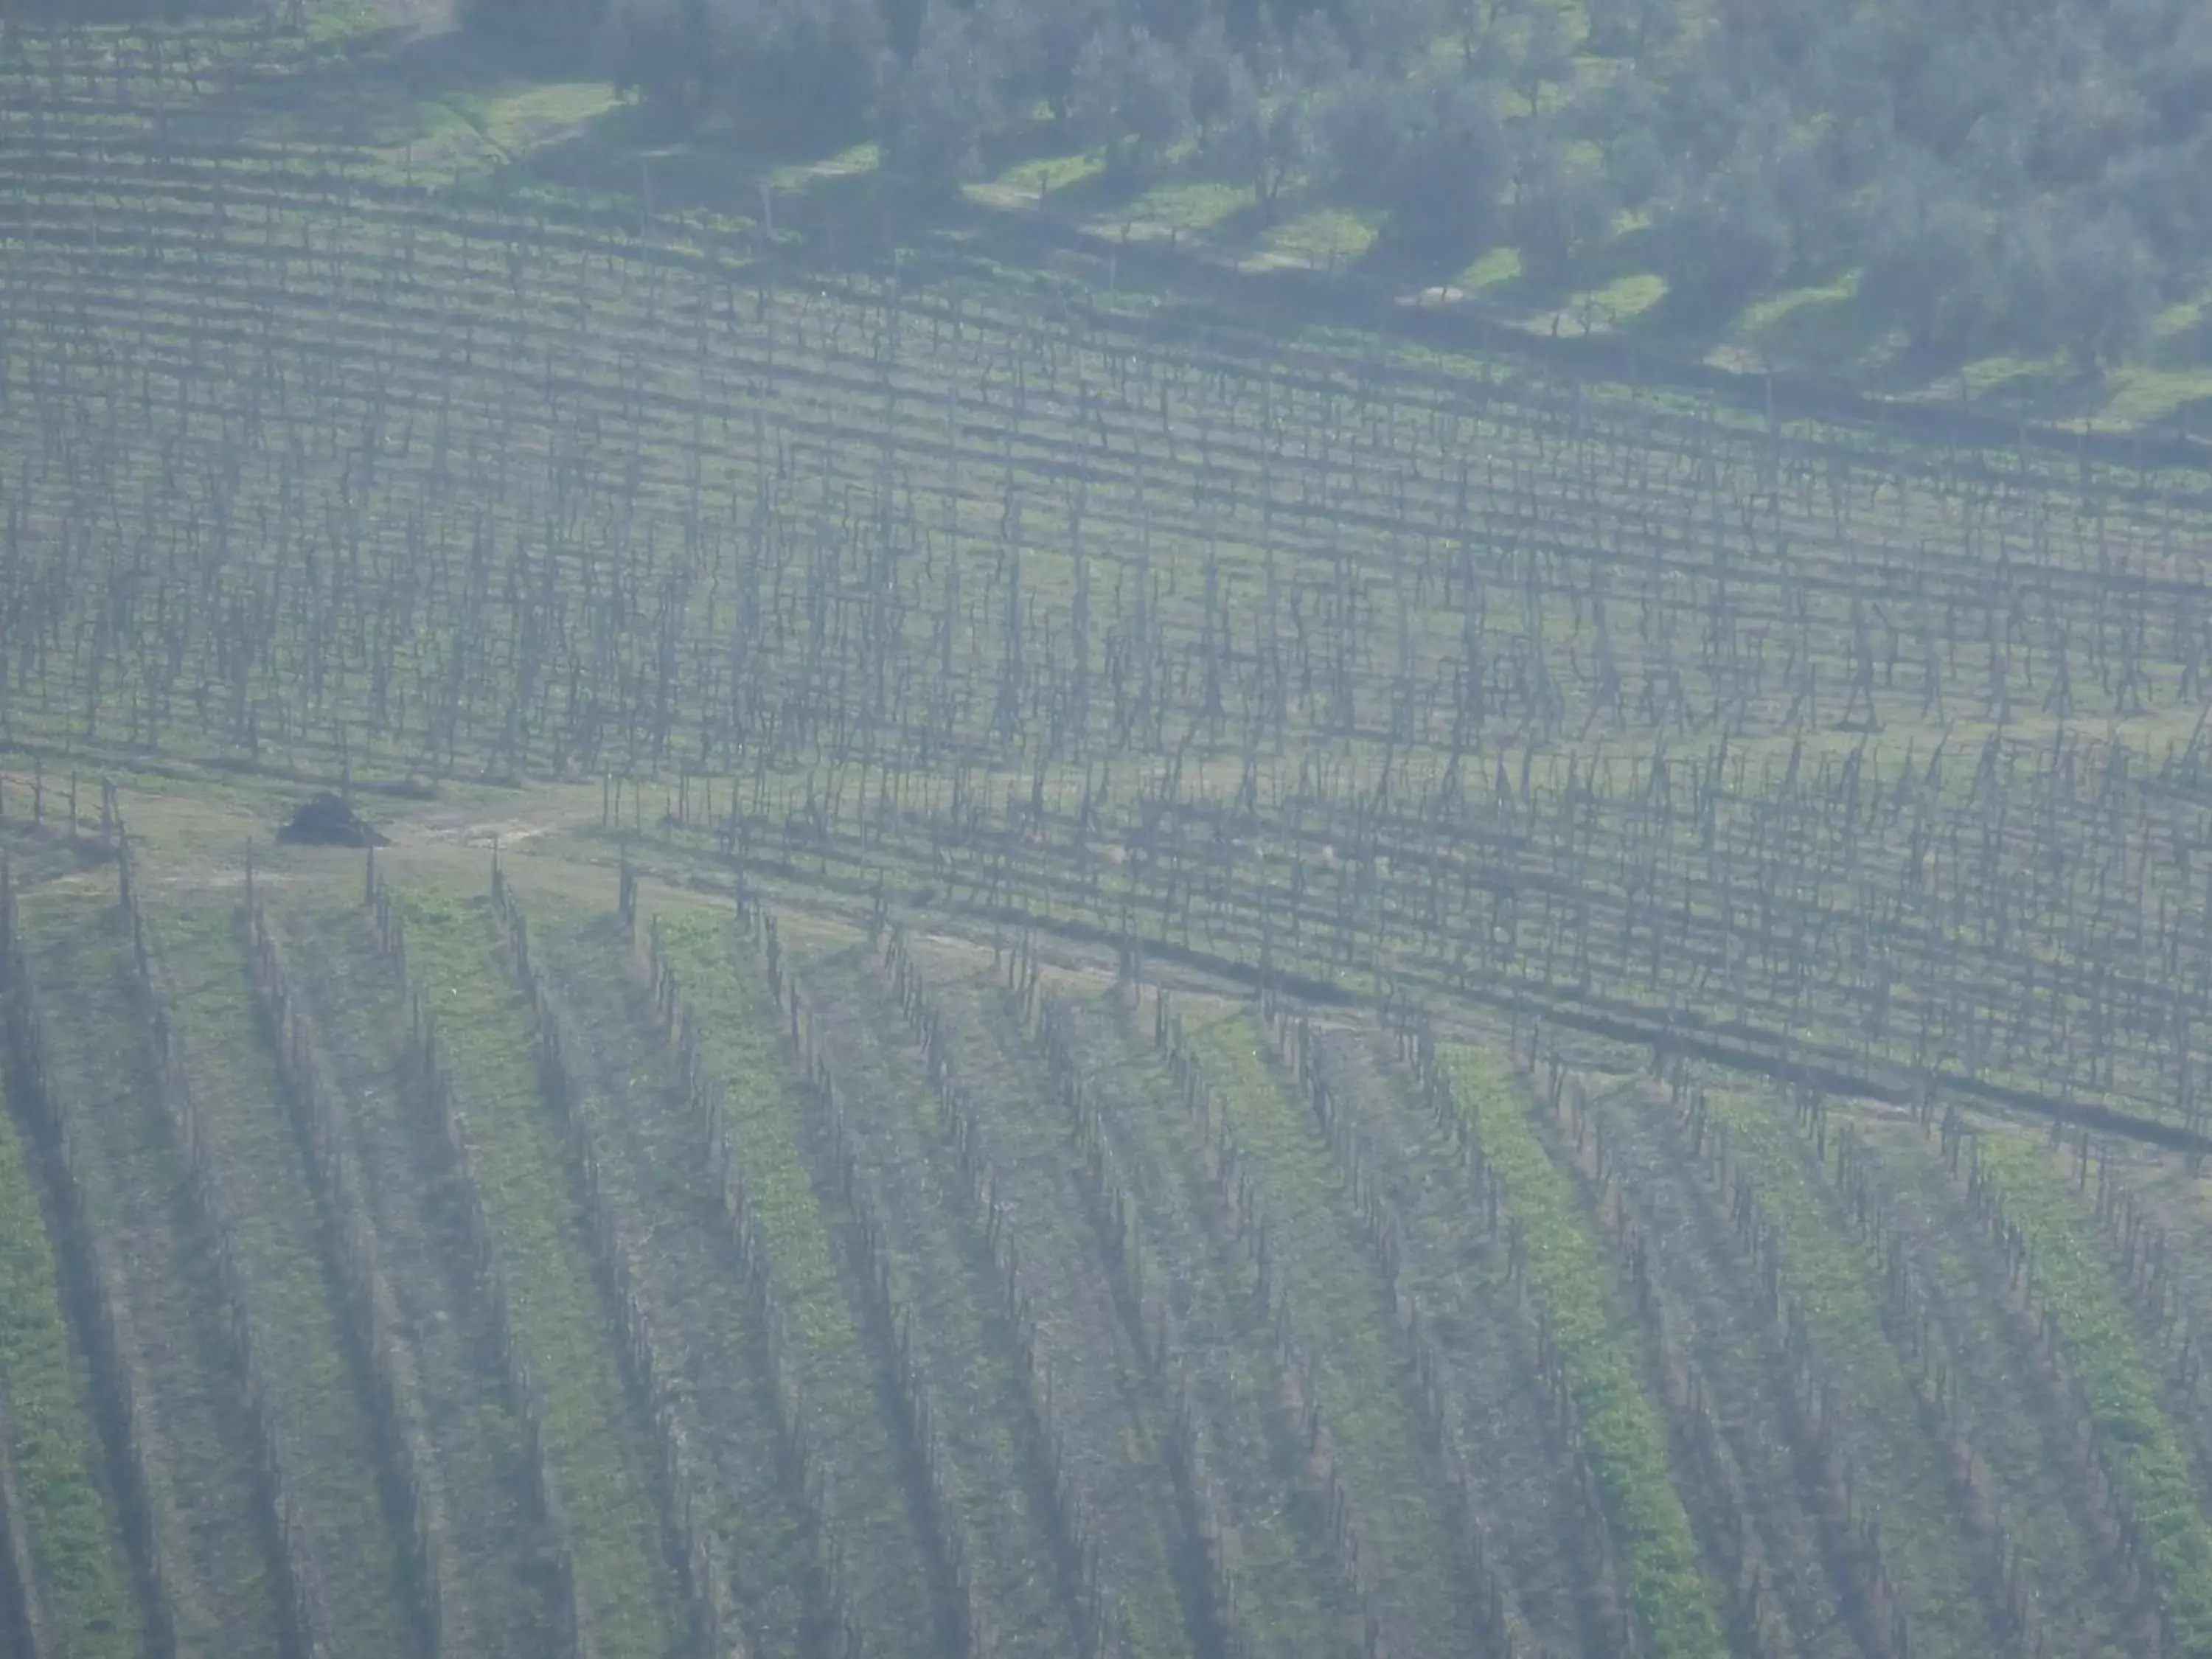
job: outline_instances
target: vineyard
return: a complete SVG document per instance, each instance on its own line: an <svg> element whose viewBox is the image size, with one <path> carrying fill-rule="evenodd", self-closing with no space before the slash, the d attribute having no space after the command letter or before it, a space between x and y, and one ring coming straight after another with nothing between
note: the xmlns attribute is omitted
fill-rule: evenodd
<svg viewBox="0 0 2212 1659"><path fill-rule="evenodd" d="M1375 336L1287 331L1114 284L1078 253L1019 276L955 239L842 259L805 234L532 184L434 179L374 125L313 118L360 50L259 15L183 26L0 27L0 1650L29 1655L1159 1659L2212 1656L2212 479L2100 441L1804 422ZM374 851L269 845L281 803L342 791L390 836Z"/></svg>

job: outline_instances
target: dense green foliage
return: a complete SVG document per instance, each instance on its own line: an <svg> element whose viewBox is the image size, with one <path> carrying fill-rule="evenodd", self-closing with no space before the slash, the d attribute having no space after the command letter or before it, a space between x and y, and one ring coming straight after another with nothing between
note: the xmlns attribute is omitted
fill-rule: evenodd
<svg viewBox="0 0 2212 1659"><path fill-rule="evenodd" d="M2047 0L1923 8L1873 0L1846 5L1668 0L1216 0L1211 4L1143 0L567 0L550 7L472 0L485 27L560 35L687 123L731 114L849 129L870 121L890 166L910 181L943 186L979 169L986 155L1035 145L1100 152L1110 173L1139 179L1167 165L1249 189L1264 213L1291 179L1382 216L1382 256L1449 273L1495 243L1514 245L1531 276L1558 286L1621 269L1656 270L1683 320L1715 319L1774 289L1841 280L1921 358L1941 362L1999 349L2067 353L2093 368L2139 344L2159 307L2195 293L2212 234L2212 14L2187 0Z"/></svg>

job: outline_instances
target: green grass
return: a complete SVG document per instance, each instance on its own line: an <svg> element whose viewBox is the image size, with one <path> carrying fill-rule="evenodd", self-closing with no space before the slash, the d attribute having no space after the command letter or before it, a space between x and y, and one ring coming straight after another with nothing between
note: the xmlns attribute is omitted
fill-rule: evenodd
<svg viewBox="0 0 2212 1659"><path fill-rule="evenodd" d="M1346 264L1363 255L1371 247L1381 228L1381 215L1335 207L1321 207L1299 214L1270 228L1262 238L1261 249L1253 255L1255 262L1323 266Z"/></svg>
<svg viewBox="0 0 2212 1659"><path fill-rule="evenodd" d="M1331 1559L1303 1446L1283 1398L1266 1322L1206 1170L1211 1155L1146 1035L1135 1031L1128 1011L1107 995L1076 1007L1073 1053L1100 1098L1100 1127L1115 1147L1150 1261L1175 1264L1165 1293L1176 1318L1177 1355L1189 1376L1237 1543L1230 1573L1238 1595L1237 1613L1264 1654L1338 1655L1352 1650L1346 1630L1347 1595Z"/></svg>
<svg viewBox="0 0 2212 1659"><path fill-rule="evenodd" d="M625 1390L585 1243L584 1224L559 1129L540 1091L529 1039L529 1008L501 969L488 900L413 884L398 890L410 964L443 1037L476 1174L508 1292L510 1316L540 1394L544 1448L567 1516L578 1583L593 1646L605 1659L662 1659L684 1627L676 1585L665 1556L642 1433Z"/></svg>
<svg viewBox="0 0 2212 1659"><path fill-rule="evenodd" d="M1641 1333L1618 1295L1615 1273L1568 1176L1557 1166L1528 1120L1529 1097L1509 1071L1482 1048L1453 1048L1444 1055L1459 1110L1479 1121L1479 1139L1523 1231L1528 1276L1547 1316L1568 1384L1583 1425L1592 1466L1621 1551L1629 1602L1655 1656L1721 1656L1728 1651L1722 1613L1700 1564L1700 1553L1671 1469L1665 1418L1645 1389L1640 1372Z"/></svg>
<svg viewBox="0 0 2212 1659"><path fill-rule="evenodd" d="M550 1646L553 1608L541 1574L550 1539L532 1504L514 1501L532 1482L521 1424L507 1399L492 1310L478 1292L461 1216L433 1121L430 1100L404 1054L408 1017L402 981L380 949L365 909L326 901L272 914L270 925L283 933L295 992L314 1013L335 1092L353 1126L362 1207L377 1230L381 1271L405 1330L414 1385L400 1402L428 1450L420 1465L440 1488L430 1554L442 1577L442 1640L447 1651L478 1659L533 1659Z"/></svg>
<svg viewBox="0 0 2212 1659"><path fill-rule="evenodd" d="M1393 1333L1387 1294L1371 1268L1330 1151L1320 1139L1305 1108L1261 1056L1260 1030L1248 1010L1189 1018L1187 1041L1233 1119L1235 1138L1258 1170L1291 1314L1320 1380L1322 1411L1341 1475L1359 1513L1365 1563L1386 1613L1405 1617L1410 1640L1436 1640L1455 1619L1454 1568L1437 1515L1443 1496L1431 1471L1426 1437L1411 1400L1408 1365Z"/></svg>
<svg viewBox="0 0 2212 1659"><path fill-rule="evenodd" d="M1039 196L1089 180L1103 173L1104 156L1095 152L1043 156L1024 161L1005 170L995 179L969 187L969 195L994 206L1033 206Z"/></svg>
<svg viewBox="0 0 2212 1659"><path fill-rule="evenodd" d="M732 1258L707 1158L708 1133L657 1030L647 985L637 970L626 932L611 911L552 893L530 902L532 955L543 986L560 1004L579 1120L586 1126L598 1158L598 1210L631 1254L634 1295L654 1325L652 1359L658 1389L672 1389L689 1370L712 1379L668 1404L697 1460L699 1517L724 1539L729 1586L745 1611L757 1652L771 1656L802 1650L801 1631L822 1605L799 1498L782 1476L782 1447L763 1365L768 1337Z"/></svg>
<svg viewBox="0 0 2212 1659"><path fill-rule="evenodd" d="M2172 369L2146 364L2131 364L2112 371L2106 382L2110 394L2090 422L2096 428L2126 430L2149 426L2166 420L2183 410L2197 410L2212 401L2212 368Z"/></svg>
<svg viewBox="0 0 2212 1659"><path fill-rule="evenodd" d="M1502 246L1490 249L1475 259L1459 275L1454 285L1468 295L1478 295L1510 285L1521 278L1524 264L1518 248Z"/></svg>
<svg viewBox="0 0 2212 1659"><path fill-rule="evenodd" d="M844 1295L825 1222L794 1134L775 1009L769 1005L764 985L756 993L751 964L734 960L725 938L727 919L696 912L682 912L661 917L661 942L678 970L681 995L699 1027L709 1068L726 1085L727 1120L735 1133L747 1189L772 1278L799 1334L816 1357L850 1386L865 1379L865 1358ZM854 1421L869 1409L864 1388L848 1394L844 1401Z"/></svg>
<svg viewBox="0 0 2212 1659"><path fill-rule="evenodd" d="M1751 1177L1765 1217L1780 1231L1785 1291L1800 1302L1815 1351L1842 1389L1856 1440L1852 1445L1869 1498L1881 1509L1886 1565L1913 1620L1916 1654L1972 1655L1986 1650L1990 1631L1972 1586L1975 1577L1945 1482L1942 1447L1922 1429L1916 1375L1887 1334L1880 1297L1881 1264L1872 1247L1844 1221L1784 1104L1772 1098L1720 1087L1707 1095L1712 1116L1727 1127L1731 1155Z"/></svg>
<svg viewBox="0 0 2212 1659"><path fill-rule="evenodd" d="M1076 1477L1101 1518L1101 1549L1112 1578L1123 1640L1137 1659L1164 1659L1189 1652L1189 1638L1172 1570L1168 1523L1173 1492L1164 1476L1164 1404L1126 1334L1099 1233L1090 1220L1090 1186L1063 1108L1042 1096L1048 1069L1037 1042L1008 1006L1006 990L989 968L941 958L924 948L914 959L932 982L931 1002L943 1024L989 1157L993 1186L1018 1223L1014 1235L1041 1319L1053 1328L1065 1425Z"/></svg>
<svg viewBox="0 0 2212 1659"><path fill-rule="evenodd" d="M1585 314L1591 319L1593 327L1601 330L1617 328L1638 319L1658 306L1668 295L1666 279L1652 272L1626 274L1595 289L1574 295L1561 309L1579 322Z"/></svg>
<svg viewBox="0 0 2212 1659"><path fill-rule="evenodd" d="M1145 191L1115 217L1130 220L1156 234L1172 228L1187 234L1212 229L1250 204L1250 191L1243 187L1213 180L1187 179L1161 184Z"/></svg>
<svg viewBox="0 0 2212 1659"><path fill-rule="evenodd" d="M190 1170L157 1102L152 1052L119 907L97 889L46 890L21 915L47 1022L49 1076L53 1101L73 1122L86 1219L104 1244L107 1274L128 1323L118 1334L118 1362L127 1369L139 1402L156 1415L143 1446L152 1522L169 1577L169 1602L180 1649L272 1657L282 1651L274 1565L262 1531L265 1511L253 1492L254 1436L239 1395L214 1261L194 1214Z"/></svg>
<svg viewBox="0 0 2212 1659"><path fill-rule="evenodd" d="M1983 1136L1979 1146L1984 1178L1993 1180L2008 1218L2026 1231L2033 1248L2034 1280L2058 1322L2061 1347L2081 1383L2104 1442L2107 1467L2148 1545L2177 1659L2204 1659L2212 1655L2212 1534L2180 1436L2160 1402L2154 1366L2138 1339L2113 1262L2092 1212L2049 1155L2028 1135L2000 1133Z"/></svg>
<svg viewBox="0 0 2212 1659"><path fill-rule="evenodd" d="M63 1310L58 1269L22 1141L0 1071L0 1397L5 1401L12 1442L7 1451L14 1464L33 1565L52 1607L62 1652L70 1659L118 1659L143 1650L143 1638L118 1533L95 1476L100 1452L93 1424L86 1367L74 1347Z"/></svg>
<svg viewBox="0 0 2212 1659"><path fill-rule="evenodd" d="M823 935L803 939L787 926L782 945L806 977L835 1079L850 1103L853 1134L889 1239L893 1279L913 1322L916 1365L925 1376L947 1453L948 1485L978 1592L1006 1643L1042 1655L1072 1650L1072 1613L1053 1562L1050 1511L1041 1486L1030 1406L987 1241L972 1218L964 1180L941 1143L935 1097L890 996L877 984L863 945Z"/></svg>
<svg viewBox="0 0 2212 1659"><path fill-rule="evenodd" d="M324 1609L360 1654L401 1652L410 1641L399 1540L380 1498L378 1449L365 1387L324 1253L324 1228L301 1140L295 1132L251 993L244 923L234 904L198 902L151 913L149 919L201 1123L225 1175L235 1243L272 1401L294 1452L286 1472L313 1571L321 1582Z"/></svg>
<svg viewBox="0 0 2212 1659"><path fill-rule="evenodd" d="M789 1322L793 1365L805 1391L809 1418L823 1444L837 1449L824 1505L852 1547L847 1577L864 1601L863 1613L893 1621L921 1607L929 1591L921 1543L906 1495L876 1376L832 1242L830 1227L848 1224L849 1216L827 1209L813 1185L794 1120L805 1099L789 1083L778 1011L770 1001L763 972L726 916L686 910L660 919L661 943L678 976L680 995L699 1035L706 1067L724 1085L726 1116L769 1275Z"/></svg>

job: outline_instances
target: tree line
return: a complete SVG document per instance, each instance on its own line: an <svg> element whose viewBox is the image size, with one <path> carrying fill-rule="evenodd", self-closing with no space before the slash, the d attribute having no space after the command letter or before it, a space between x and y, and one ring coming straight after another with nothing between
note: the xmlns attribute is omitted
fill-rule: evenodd
<svg viewBox="0 0 2212 1659"><path fill-rule="evenodd" d="M728 118L870 133L902 189L943 190L1022 153L1088 151L1126 186L1173 169L1245 189L1262 217L1293 187L1379 216L1377 258L1449 274L1492 246L1512 246L1534 281L1566 289L1628 270L1656 271L1680 318L1706 324L1774 289L1838 281L1918 359L1957 360L2000 349L2064 353L2092 370L2140 349L2160 308L2190 298L2212 237L2212 14L2187 0L1987 0L1929 9L1881 0L1839 6L1724 0L1700 19L1670 0L463 0L468 22L489 34L589 53L625 88L684 126Z"/></svg>

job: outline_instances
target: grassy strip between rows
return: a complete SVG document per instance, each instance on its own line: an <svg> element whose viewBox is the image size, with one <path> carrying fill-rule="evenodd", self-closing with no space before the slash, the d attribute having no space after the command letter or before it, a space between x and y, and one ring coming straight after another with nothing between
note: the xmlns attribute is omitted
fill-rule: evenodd
<svg viewBox="0 0 2212 1659"><path fill-rule="evenodd" d="M661 1659L683 1632L643 1450L614 1355L611 1326L599 1300L562 1138L542 1094L529 1044L529 1009L501 969L488 902L412 884L399 890L410 966L436 1020L465 1121L470 1152L507 1286L514 1338L526 1355L540 1395L545 1453L564 1507L590 1640L601 1659Z"/></svg>
<svg viewBox="0 0 2212 1659"><path fill-rule="evenodd" d="M1263 1316L1224 1231L1228 1218L1207 1182L1204 1141L1151 1049L1108 992L1083 1008L1076 1048L1088 1075L1104 1073L1103 1127L1116 1146L1151 1261L1170 1264L1170 1300L1177 1316L1176 1335L1199 1400L1215 1413L1209 1425L1215 1469L1235 1508L1232 1577L1237 1596L1237 1620L1261 1638L1259 1651L1339 1654L1345 1651L1344 1586L1328 1556L1317 1503L1308 1488L1303 1448L1284 1408Z"/></svg>
<svg viewBox="0 0 2212 1659"><path fill-rule="evenodd" d="M1643 1339L1633 1318L1620 1303L1613 1268L1568 1176L1557 1166L1528 1119L1529 1097L1508 1069L1484 1049L1454 1047L1444 1056L1459 1110L1479 1118L1482 1147L1504 1185L1525 1240L1527 1271L1540 1304L1546 1308L1569 1389L1581 1416L1592 1466L1619 1542L1630 1603L1655 1656L1720 1656L1728 1651L1722 1620L1680 1494L1673 1481L1664 1416L1644 1389L1637 1358Z"/></svg>
<svg viewBox="0 0 2212 1659"><path fill-rule="evenodd" d="M2212 1659L2212 1527L2201 1504L2179 1436L2160 1405L2151 1363L2142 1349L2121 1287L2093 1214L2047 1154L2027 1135L1990 1134L1979 1142L1983 1171L2001 1194L2006 1216L2032 1240L2036 1281L2057 1316L2063 1348L2083 1389L2107 1449L2107 1465L2148 1541L2177 1659Z"/></svg>
<svg viewBox="0 0 2212 1659"><path fill-rule="evenodd" d="M1881 1511L1885 1570L1908 1604L1917 1654L1978 1655L1990 1650L1990 1633L1972 1587L1977 1578L1960 1540L1940 1446L1921 1429L1917 1393L1905 1362L1887 1335L1878 1292L1882 1267L1872 1247L1839 1222L1808 1160L1807 1148L1779 1100L1717 1089L1709 1095L1710 1110L1727 1127L1730 1152L1752 1178L1761 1209L1779 1231L1788 1289L1797 1297L1817 1353L1840 1385L1860 1436L1853 1450Z"/></svg>
<svg viewBox="0 0 2212 1659"><path fill-rule="evenodd" d="M118 1533L94 1475L97 1455L86 1372L72 1346L62 1305L58 1267L22 1143L7 1101L5 1074L0 1074L0 1387L12 1415L13 1455L34 1569L55 1610L62 1652L72 1659L134 1655L144 1646Z"/></svg>
<svg viewBox="0 0 2212 1659"><path fill-rule="evenodd" d="M866 1516L840 1515L842 1523L907 1530L910 1522L872 1376L833 1250L829 1228L794 1131L792 1099L783 1085L778 1020L759 969L736 957L727 916L694 912L663 918L660 939L678 973L685 1007L698 1024L708 1066L724 1085L727 1123L735 1135L761 1249L789 1322L813 1422L828 1443L841 1448L841 1463L873 1471Z"/></svg>
<svg viewBox="0 0 2212 1659"><path fill-rule="evenodd" d="M309 1540L311 1565L321 1577L326 1611L352 1652L399 1652L406 1644L401 1549L380 1497L376 1433L325 1256L321 1215L250 988L245 930L233 904L197 902L157 913L155 925L170 978L173 1004L203 1124L230 1170L235 1242L246 1269L268 1377L283 1425L299 1450L286 1472Z"/></svg>
<svg viewBox="0 0 2212 1659"><path fill-rule="evenodd" d="M1085 1374L1064 1385L1078 1412L1070 1419L1069 1445L1079 1460L1088 1446L1096 1455L1092 1486L1106 1522L1101 1535L1115 1567L1121 1641L1133 1656L1166 1656L1190 1650L1184 1609L1176 1593L1164 1520L1170 1502L1158 1409L1140 1370L1144 1362L1125 1340L1097 1234L1091 1227L1064 1119L1044 1096L1048 1071L1040 1048L1006 1007L1005 994L989 972L942 965L933 998L962 1056L963 1073L992 1149L1000 1194L1018 1206L1025 1261L1033 1262L1042 1314L1057 1300L1066 1365Z"/></svg>
<svg viewBox="0 0 2212 1659"><path fill-rule="evenodd" d="M980 1595L990 1606L1002 1643L1038 1656L1073 1650L1071 1615L1049 1559L1050 1516L1035 1480L1034 1432L1015 1345L983 1234L961 1195L962 1180L942 1142L930 1088L893 1000L878 986L863 947L816 935L794 946L787 928L784 942L811 982L817 1010L858 1027L830 1057L850 1056L836 1074L853 1101L865 1103L870 1126L857 1134L888 1230L894 1270L914 1321L915 1353L939 1412L958 1526L964 1531Z"/></svg>
<svg viewBox="0 0 2212 1659"><path fill-rule="evenodd" d="M767 1334L726 1251L703 1130L659 1037L648 989L636 975L628 936L613 914L550 894L532 902L533 955L548 990L560 999L572 1032L585 1034L569 1055L598 1146L601 1209L631 1243L635 1294L653 1321L656 1374L665 1379L678 1364L696 1368L708 1380L673 1407L696 1456L696 1512L723 1536L728 1586L745 1611L757 1655L802 1651L802 1630L821 1608L812 1545L796 1486L781 1478L779 1427L763 1380Z"/></svg>
<svg viewBox="0 0 2212 1659"><path fill-rule="evenodd" d="M1366 1248L1350 1217L1334 1158L1304 1117L1304 1109L1261 1057L1258 1030L1248 1009L1190 1020L1187 1038L1216 1090L1227 1100L1243 1151L1254 1160L1268 1195L1277 1252L1291 1293L1292 1313L1316 1364L1326 1422L1364 1528L1366 1559L1389 1569L1376 1589L1408 1619L1412 1635L1440 1635L1453 1616L1453 1568L1428 1477L1421 1429L1402 1383L1407 1368L1392 1335L1388 1309L1366 1267ZM1417 1608L1402 1606L1403 1592L1418 1587Z"/></svg>

